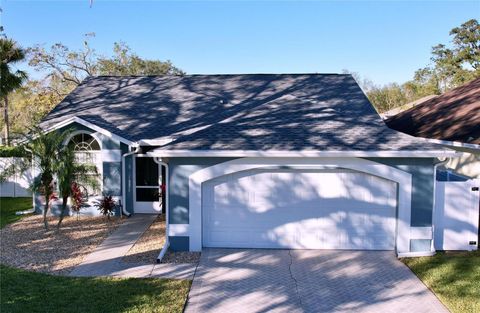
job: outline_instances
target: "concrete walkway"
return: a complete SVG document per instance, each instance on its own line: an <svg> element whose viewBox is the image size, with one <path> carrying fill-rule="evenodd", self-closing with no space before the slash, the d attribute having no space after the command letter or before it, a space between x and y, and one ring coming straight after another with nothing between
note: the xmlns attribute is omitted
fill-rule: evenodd
<svg viewBox="0 0 480 313"><path fill-rule="evenodd" d="M84 261L73 270L69 275L78 277L87 276L103 276L143 278L148 277L155 277L181 279L192 279L196 268L196 264L139 264L123 263L121 260L153 222L158 215L136 214L126 221L100 245L90 254L86 257Z"/></svg>
<svg viewBox="0 0 480 313"><path fill-rule="evenodd" d="M192 285L185 313L218 312L240 313L261 312L312 312L386 312L447 313L448 311L432 292L390 251L287 250L237 249L204 249Z"/></svg>

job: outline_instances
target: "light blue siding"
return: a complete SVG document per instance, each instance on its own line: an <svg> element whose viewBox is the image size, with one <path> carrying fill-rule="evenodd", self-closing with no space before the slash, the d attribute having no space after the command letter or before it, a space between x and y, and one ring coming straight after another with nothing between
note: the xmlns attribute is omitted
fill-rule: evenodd
<svg viewBox="0 0 480 313"><path fill-rule="evenodd" d="M412 217L411 226L421 227L426 226L431 226L432 220L433 192L433 183L434 159L428 158L370 158L369 160L384 164L389 165L412 174ZM188 205L188 179L191 174L201 169L230 160L232 158L173 158L169 160L170 172L170 188L169 193L170 219L170 223L175 224L183 224L189 222L188 217L189 210Z"/></svg>
<svg viewBox="0 0 480 313"><path fill-rule="evenodd" d="M133 160L134 156L130 155L125 158L125 192L126 210L130 213L134 213L134 198L133 191L134 193L133 171Z"/></svg>
<svg viewBox="0 0 480 313"><path fill-rule="evenodd" d="M169 242L170 244L169 248L174 251L188 251L189 249L189 237L187 236L169 236Z"/></svg>
<svg viewBox="0 0 480 313"><path fill-rule="evenodd" d="M112 139L100 133L97 133L97 135L100 139L102 142L102 148L105 150L116 150L120 149L120 142Z"/></svg>
<svg viewBox="0 0 480 313"><path fill-rule="evenodd" d="M195 172L204 168L228 161L234 158L173 158L169 160L170 179L169 180L169 222L172 224L189 224L189 193L188 188L189 180L189 176Z"/></svg>
<svg viewBox="0 0 480 313"><path fill-rule="evenodd" d="M117 157L115 160L102 160L102 173L103 171L102 180L103 185L102 194L105 195L111 195L117 197L121 197L122 193L121 186L121 157L121 149L127 149L126 145L122 144L118 141L112 139L87 127L77 123L72 123L56 131L83 131L87 133L94 134L100 140L100 144L102 148L102 152L107 152L108 155ZM93 215L98 214L98 213L95 207L91 207L82 209L82 214ZM40 202L38 195L36 195L35 202L35 207L37 212L42 212L43 206ZM52 208L52 214L59 214L60 210L59 205L54 205ZM133 205L131 209L133 212Z"/></svg>
<svg viewBox="0 0 480 313"><path fill-rule="evenodd" d="M103 162L103 195L120 196L122 192L121 189L121 162Z"/></svg>
<svg viewBox="0 0 480 313"><path fill-rule="evenodd" d="M432 226L433 191L434 191L434 158L369 158L373 161L394 167L412 174L412 201L411 222L411 226L416 227Z"/></svg>
<svg viewBox="0 0 480 313"><path fill-rule="evenodd" d="M370 158L370 160L397 168L412 174L412 226L431 226L432 221L433 181L434 158ZM210 166L232 160L232 158L171 158L169 161L170 172L169 189L169 220L171 224L189 224L189 194L188 187L190 175L197 171ZM170 237L172 249L181 250L189 249L184 239L174 237ZM412 248L420 250L427 246L429 251L428 242L412 242Z"/></svg>

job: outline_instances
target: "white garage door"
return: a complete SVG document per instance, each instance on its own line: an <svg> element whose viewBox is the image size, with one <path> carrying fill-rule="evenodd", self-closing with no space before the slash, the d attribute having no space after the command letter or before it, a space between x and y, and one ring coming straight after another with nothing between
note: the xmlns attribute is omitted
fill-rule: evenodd
<svg viewBox="0 0 480 313"><path fill-rule="evenodd" d="M395 244L396 184L382 178L350 170L336 169L332 170L251 170L223 176L204 183L202 187L203 241L204 247L275 248L316 249L350 249L393 250Z"/></svg>

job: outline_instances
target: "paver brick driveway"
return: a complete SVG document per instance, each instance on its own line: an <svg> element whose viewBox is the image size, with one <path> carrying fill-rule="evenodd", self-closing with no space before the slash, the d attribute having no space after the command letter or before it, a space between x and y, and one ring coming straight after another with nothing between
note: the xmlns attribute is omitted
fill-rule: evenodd
<svg viewBox="0 0 480 313"><path fill-rule="evenodd" d="M381 251L298 250L227 249L204 249L191 289L186 309L186 313L199 312L219 312L226 313L243 312L331 312L449 312L441 303L406 266L397 260L393 252Z"/></svg>

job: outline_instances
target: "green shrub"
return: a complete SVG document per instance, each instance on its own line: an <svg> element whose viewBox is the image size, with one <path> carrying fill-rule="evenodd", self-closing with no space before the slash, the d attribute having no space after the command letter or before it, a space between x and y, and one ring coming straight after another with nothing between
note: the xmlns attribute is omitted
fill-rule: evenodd
<svg viewBox="0 0 480 313"><path fill-rule="evenodd" d="M32 156L22 147L24 146L0 146L0 157L28 157Z"/></svg>

